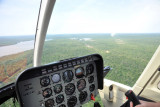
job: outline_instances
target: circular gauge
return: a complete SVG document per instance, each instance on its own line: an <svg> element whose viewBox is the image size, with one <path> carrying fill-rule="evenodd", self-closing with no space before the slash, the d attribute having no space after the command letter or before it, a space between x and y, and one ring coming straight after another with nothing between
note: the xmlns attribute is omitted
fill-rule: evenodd
<svg viewBox="0 0 160 107"><path fill-rule="evenodd" d="M90 74L92 74L94 70L94 68L93 64L90 64L86 66L86 71L87 75Z"/></svg>
<svg viewBox="0 0 160 107"><path fill-rule="evenodd" d="M41 86L45 87L49 85L50 84L50 80L49 77L42 77L40 80L40 82Z"/></svg>
<svg viewBox="0 0 160 107"><path fill-rule="evenodd" d="M58 84L54 86L54 92L57 94L61 92L62 90L62 85L60 84Z"/></svg>
<svg viewBox="0 0 160 107"><path fill-rule="evenodd" d="M67 107L63 104L58 107Z"/></svg>
<svg viewBox="0 0 160 107"><path fill-rule="evenodd" d="M61 94L57 96L56 99L56 103L60 104L61 103L64 101L64 96Z"/></svg>
<svg viewBox="0 0 160 107"><path fill-rule="evenodd" d="M63 73L63 78L64 82L68 82L72 81L73 77L73 72L70 70L68 70Z"/></svg>
<svg viewBox="0 0 160 107"><path fill-rule="evenodd" d="M45 101L45 107L53 107L54 105L54 100L52 99L47 99L49 100Z"/></svg>
<svg viewBox="0 0 160 107"><path fill-rule="evenodd" d="M77 84L77 89L80 91L84 89L86 85L86 81L83 79L82 79L78 81Z"/></svg>
<svg viewBox="0 0 160 107"><path fill-rule="evenodd" d="M75 74L77 78L82 78L84 75L84 69L81 67L80 67L75 70Z"/></svg>
<svg viewBox="0 0 160 107"><path fill-rule="evenodd" d="M85 90L83 93L82 91L79 95L79 99L80 103L84 102L86 100L87 96L87 92Z"/></svg>
<svg viewBox="0 0 160 107"><path fill-rule="evenodd" d="M65 93L68 95L72 95L74 93L75 89L75 85L72 83L70 83L66 85L65 88Z"/></svg>
<svg viewBox="0 0 160 107"><path fill-rule="evenodd" d="M43 93L43 97L47 98L51 96L52 95L52 91L51 88L47 88L44 90L43 91L42 95Z"/></svg>
<svg viewBox="0 0 160 107"><path fill-rule="evenodd" d="M95 85L93 84L89 86L89 89L91 92L94 91L95 87Z"/></svg>
<svg viewBox="0 0 160 107"><path fill-rule="evenodd" d="M55 74L52 76L52 80L54 83L58 83L61 79L59 74Z"/></svg>
<svg viewBox="0 0 160 107"><path fill-rule="evenodd" d="M94 81L94 77L93 76L89 76L91 77L88 77L88 82L91 83Z"/></svg>
<svg viewBox="0 0 160 107"><path fill-rule="evenodd" d="M74 96L73 96L69 98L67 102L68 107L74 107L75 106L77 102L77 98Z"/></svg>

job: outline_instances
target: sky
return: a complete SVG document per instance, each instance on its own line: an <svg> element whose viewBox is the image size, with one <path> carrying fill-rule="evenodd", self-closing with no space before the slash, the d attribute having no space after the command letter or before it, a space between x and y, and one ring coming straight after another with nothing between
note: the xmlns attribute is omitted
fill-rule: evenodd
<svg viewBox="0 0 160 107"><path fill-rule="evenodd" d="M62 34L85 33L160 33L160 0L56 0L56 2L52 15L47 33L48 34ZM28 0L0 0L0 36L24 35L34 35L35 33L36 26L38 15L39 8L40 4L40 0L32 0L32 2Z"/></svg>

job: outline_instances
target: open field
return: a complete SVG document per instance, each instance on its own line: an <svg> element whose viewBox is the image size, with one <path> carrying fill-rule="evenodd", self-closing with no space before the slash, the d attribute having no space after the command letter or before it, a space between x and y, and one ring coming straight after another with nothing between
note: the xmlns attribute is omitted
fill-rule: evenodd
<svg viewBox="0 0 160 107"><path fill-rule="evenodd" d="M113 70L109 72L107 76L105 78L113 80L130 86L133 86L136 81L140 75L143 71L145 67L160 44L160 34L117 34L113 37L108 34L70 34L66 35L49 35L48 34L47 39L53 39L49 41L46 41L44 46L42 58L42 64L45 64L63 59L91 54L96 53L101 54L104 60L104 66L112 66L110 67L114 69ZM0 57L0 87L9 82L14 81L15 81L16 76L22 71L27 68L32 66L33 53L33 49L28 51L17 54L3 57ZM88 104L84 105L84 107L93 107L93 103L89 102ZM2 105L2 107L6 106L11 103L6 102L8 103ZM100 101L100 100L99 96L95 100ZM0 42L0 46L5 45ZM16 43L20 41L19 40L14 42ZM1 38L0 40L3 41ZM102 106L102 101L101 103Z"/></svg>

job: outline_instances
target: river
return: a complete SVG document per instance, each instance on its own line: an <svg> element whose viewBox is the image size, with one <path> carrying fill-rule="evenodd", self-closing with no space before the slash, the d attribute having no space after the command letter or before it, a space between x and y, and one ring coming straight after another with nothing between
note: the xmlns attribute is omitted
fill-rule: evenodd
<svg viewBox="0 0 160 107"><path fill-rule="evenodd" d="M6 56L9 55L15 54L29 50L33 49L34 47L34 40L30 40L30 41L19 42L19 43L12 45L4 46L0 47L0 57ZM49 41L53 39L47 39L44 41Z"/></svg>

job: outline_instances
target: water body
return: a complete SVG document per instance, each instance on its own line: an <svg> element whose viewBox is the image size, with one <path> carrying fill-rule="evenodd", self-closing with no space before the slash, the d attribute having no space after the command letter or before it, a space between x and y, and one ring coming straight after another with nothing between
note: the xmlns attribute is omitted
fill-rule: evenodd
<svg viewBox="0 0 160 107"><path fill-rule="evenodd" d="M12 45L4 46L0 47L0 57L6 56L9 55L15 54L29 50L33 49L34 47L34 40L30 40L30 41L19 42L19 43ZM49 41L53 39L47 39L44 41Z"/></svg>

